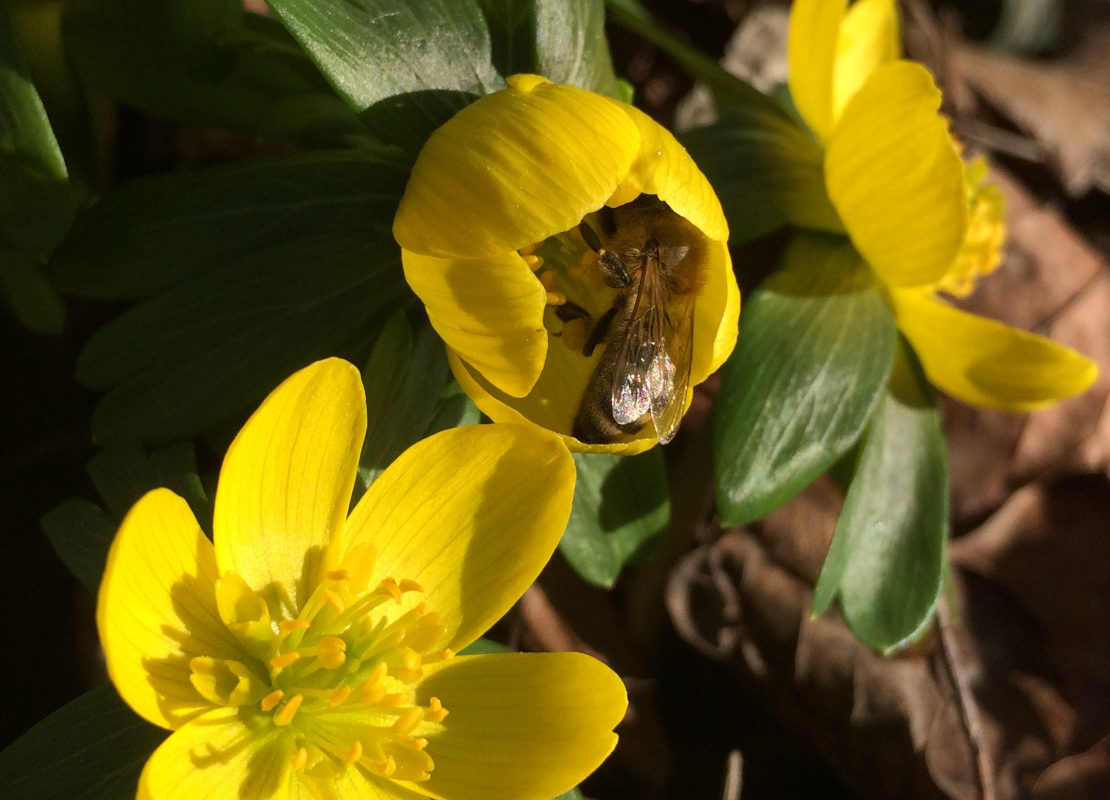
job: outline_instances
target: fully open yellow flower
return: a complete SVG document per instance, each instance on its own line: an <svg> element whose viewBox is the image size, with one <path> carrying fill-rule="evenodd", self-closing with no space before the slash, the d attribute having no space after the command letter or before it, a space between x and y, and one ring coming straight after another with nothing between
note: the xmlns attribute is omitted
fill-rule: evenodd
<svg viewBox="0 0 1110 800"><path fill-rule="evenodd" d="M399 456L347 514L366 423L366 404L358 371L333 358L299 371L277 388L247 422L227 452L216 492L213 542L206 538L185 501L165 488L147 493L128 513L112 546L99 595L97 621L110 675L122 697L144 718L173 732L148 760L139 783L140 798L549 798L575 785L604 759L616 744L613 728L625 711L626 694L619 678L596 660L574 653L455 656L511 606L547 562L568 520L574 481L574 465L564 444L551 433L516 425L457 428L426 439Z"/></svg>
<svg viewBox="0 0 1110 800"><path fill-rule="evenodd" d="M796 0L791 15L789 46L790 89L797 108L825 150L824 167L827 193L857 251L866 259L896 314L898 326L913 346L930 381L945 392L968 403L1015 411L1031 410L1087 389L1098 372L1092 361L1045 338L958 310L942 300L937 293L966 294L979 276L992 270L999 263L1003 229L1000 193L985 184L982 165L965 165L940 111L941 95L925 68L900 58L899 28L895 0L859 0L846 10L846 0Z"/></svg>
<svg viewBox="0 0 1110 800"><path fill-rule="evenodd" d="M645 450L658 440L651 425L612 444L584 444L570 436L580 399L604 349L600 346L588 357L582 351L588 333L582 319L564 319L572 306L598 321L613 304L618 291L605 285L594 255L579 232L582 221L600 230L598 210L656 198L689 223L704 242L704 281L694 306L690 387L701 381L723 363L735 344L740 300L727 247L728 230L719 201L702 173L671 134L634 107L575 87L555 84L533 74L509 77L507 89L480 99L460 112L430 137L418 158L394 222L394 235L402 248L406 279L427 308L430 321L447 345L453 373L470 396L493 421L527 422L565 435L571 449L631 453Z"/></svg>

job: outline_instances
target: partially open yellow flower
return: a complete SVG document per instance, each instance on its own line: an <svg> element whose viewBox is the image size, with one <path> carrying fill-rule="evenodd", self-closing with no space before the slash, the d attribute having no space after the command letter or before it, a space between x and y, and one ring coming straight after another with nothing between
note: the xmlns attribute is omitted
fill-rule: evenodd
<svg viewBox="0 0 1110 800"><path fill-rule="evenodd" d="M1004 234L1000 194L986 183L982 164L965 165L940 110L941 95L928 72L920 65L900 58L899 28L895 0L859 0L846 9L846 0L796 0L792 10L789 43L790 89L797 107L823 148L826 192L855 248L868 263L896 315L899 330L910 340L930 381L945 392L968 403L1013 411L1031 410L1086 390L1098 373L1094 362L1045 338L958 310L939 297L938 291L961 296L969 292L977 278L997 266Z"/></svg>
<svg viewBox="0 0 1110 800"><path fill-rule="evenodd" d="M460 112L430 137L417 160L394 222L394 235L402 248L406 279L426 306L431 323L446 343L453 373L470 396L493 421L527 422L563 435L572 449L629 453L644 451L658 440L651 424L610 444L583 444L571 435L579 403L605 347L585 347L592 325L612 307L620 292L605 282L597 255L579 231L582 223L601 234L606 226L603 207L617 208L633 202L663 204L687 222L704 260L703 277L693 308L690 388L722 365L735 344L740 300L726 244L728 231L719 201L702 173L672 135L634 107L572 86L554 84L537 75L510 76L507 89L480 99Z"/></svg>
<svg viewBox="0 0 1110 800"><path fill-rule="evenodd" d="M476 426L445 431L411 447L384 472L348 514L367 411L358 371L334 358L299 371L277 388L247 422L227 452L216 492L213 542L206 538L185 501L165 488L147 493L128 513L112 546L99 594L97 622L110 676L122 697L142 717L173 732L148 760L139 783L139 798L475 798L503 797L547 799L575 785L601 762L616 744L613 726L622 718L627 700L620 678L596 660L577 653L455 656L509 609L547 562L568 520L574 481L574 465L564 444L553 434L522 426Z"/></svg>

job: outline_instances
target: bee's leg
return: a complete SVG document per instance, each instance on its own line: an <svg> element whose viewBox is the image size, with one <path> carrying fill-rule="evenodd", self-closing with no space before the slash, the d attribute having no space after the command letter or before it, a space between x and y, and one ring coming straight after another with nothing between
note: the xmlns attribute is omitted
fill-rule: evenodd
<svg viewBox="0 0 1110 800"><path fill-rule="evenodd" d="M558 319L565 323L577 319L588 319L592 318L589 312L579 305L571 301L567 302L555 307L555 313Z"/></svg>
<svg viewBox="0 0 1110 800"><path fill-rule="evenodd" d="M583 354L587 357L591 356L596 347L606 335L613 319L618 310L619 304L616 304L597 320L583 348Z"/></svg>
<svg viewBox="0 0 1110 800"><path fill-rule="evenodd" d="M601 225L602 231L607 238L611 238L616 235L617 231L616 216L614 210L607 206L603 206L598 212L598 219Z"/></svg>

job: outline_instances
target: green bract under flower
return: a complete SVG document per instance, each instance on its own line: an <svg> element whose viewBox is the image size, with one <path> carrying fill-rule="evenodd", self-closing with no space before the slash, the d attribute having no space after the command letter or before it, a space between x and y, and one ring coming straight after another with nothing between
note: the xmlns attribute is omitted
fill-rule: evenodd
<svg viewBox="0 0 1110 800"><path fill-rule="evenodd" d="M856 250L864 257L895 314L899 329L910 341L930 381L945 392L969 403L1014 411L1031 410L1085 390L1098 374L1094 362L1045 338L958 310L945 302L937 292L962 296L999 263L1004 231L1001 194L987 183L982 163L965 164L940 112L941 94L929 73L920 65L900 58L899 27L895 0L858 0L848 9L846 0L797 0L792 8L789 42L790 89L798 109L824 150L826 192Z"/></svg>
<svg viewBox="0 0 1110 800"><path fill-rule="evenodd" d="M174 731L147 761L139 786L139 798L484 798L499 796L545 800L577 784L611 752L627 701L622 683L607 667L579 653L455 656L511 607L547 562L565 528L573 492L575 467L559 437L525 426L477 426L449 430L416 444L397 459L347 514L366 422L365 399L357 369L333 358L297 372L270 395L237 436L224 461L216 494L213 542L206 538L185 501L165 488L147 493L127 515L112 546L98 598L97 623L111 678L123 698L146 720Z"/></svg>
<svg viewBox="0 0 1110 800"><path fill-rule="evenodd" d="M581 234L583 222L607 244L605 210L651 206L679 216L692 226L701 262L691 330L689 388L703 380L725 360L735 344L740 301L727 247L727 224L712 188L685 151L668 132L632 106L533 75L509 77L509 87L462 110L429 138L418 158L394 222L394 234L402 249L406 279L426 306L430 320L447 345L454 375L481 410L494 420L530 423L563 435L572 449L631 453L650 448L659 438L650 422L637 432L619 435L613 444L584 444L571 435L581 399L605 349L602 344L585 353L592 328L621 295L598 267L598 256Z"/></svg>

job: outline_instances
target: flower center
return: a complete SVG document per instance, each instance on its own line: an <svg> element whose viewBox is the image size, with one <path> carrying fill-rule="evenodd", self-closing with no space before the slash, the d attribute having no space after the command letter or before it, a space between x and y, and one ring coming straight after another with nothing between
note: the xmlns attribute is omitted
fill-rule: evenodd
<svg viewBox="0 0 1110 800"><path fill-rule="evenodd" d="M416 581L388 577L369 584L376 554L370 545L354 547L337 569L326 574L296 617L273 620L266 602L235 573L226 573L216 584L220 616L253 658L244 663L199 657L191 661L193 683L204 696L226 705L253 706L293 741L293 767L319 779L333 779L355 763L373 774L397 780L427 781L435 764L425 751L428 734L439 730L448 712L436 697L423 706L416 701L416 687L423 675L423 664L452 657L452 651L431 651L446 629L439 615L413 600L424 591Z"/></svg>
<svg viewBox="0 0 1110 800"><path fill-rule="evenodd" d="M612 307L617 291L604 283L601 271L595 267L599 256L585 241L578 226L517 251L533 270L546 291L548 309L544 316L544 324L552 338L560 340L569 350L579 353L593 348L587 348L587 342L596 322ZM583 223L597 227L596 212L587 216Z"/></svg>
<svg viewBox="0 0 1110 800"><path fill-rule="evenodd" d="M956 297L965 297L972 291L979 277L989 274L999 265L1005 237L1004 198L998 186L989 181L987 165L983 159L977 158L965 165L965 182L968 188L969 210L969 222L966 237L950 267L938 283L937 288Z"/></svg>

